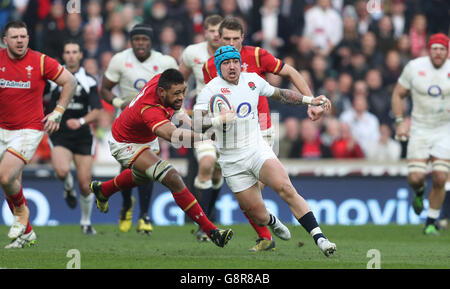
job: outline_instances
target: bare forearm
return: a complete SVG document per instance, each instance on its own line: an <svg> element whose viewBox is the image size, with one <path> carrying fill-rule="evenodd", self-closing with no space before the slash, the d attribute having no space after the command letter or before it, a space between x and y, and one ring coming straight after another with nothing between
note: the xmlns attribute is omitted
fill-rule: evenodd
<svg viewBox="0 0 450 289"><path fill-rule="evenodd" d="M288 89L284 89L276 88L274 94L270 97L273 99L283 104L287 104L300 105L305 103L304 95L296 91Z"/></svg>
<svg viewBox="0 0 450 289"><path fill-rule="evenodd" d="M408 91L398 84L397 84L393 92L392 97L391 103L392 107L392 111L394 115L394 116L398 117L399 116L403 116L403 110L404 100L406 96L407 92Z"/></svg>
<svg viewBox="0 0 450 289"><path fill-rule="evenodd" d="M117 97L112 92L113 87L117 84L117 83L110 80L105 76L103 78L102 85L100 91L100 95L102 99L111 104L113 104L113 99Z"/></svg>
<svg viewBox="0 0 450 289"><path fill-rule="evenodd" d="M71 78L66 82L62 85L62 90L57 104L62 106L66 109L68 105L71 101L75 93L77 85L77 82L75 78L73 78L75 77Z"/></svg>
<svg viewBox="0 0 450 289"><path fill-rule="evenodd" d="M112 104L112 99L116 97L112 92L111 89L105 88L107 87L102 87L100 91L100 95L103 100L111 104Z"/></svg>

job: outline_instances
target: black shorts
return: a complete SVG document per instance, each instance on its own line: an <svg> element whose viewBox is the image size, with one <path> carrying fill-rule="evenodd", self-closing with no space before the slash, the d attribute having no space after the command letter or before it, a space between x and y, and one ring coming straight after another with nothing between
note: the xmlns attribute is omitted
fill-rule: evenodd
<svg viewBox="0 0 450 289"><path fill-rule="evenodd" d="M62 135L50 135L50 144L52 148L57 146L61 146L69 150L74 154L85 155L89 155L93 156L95 153L95 143L94 139L92 135L88 136L84 135L77 137L66 137Z"/></svg>

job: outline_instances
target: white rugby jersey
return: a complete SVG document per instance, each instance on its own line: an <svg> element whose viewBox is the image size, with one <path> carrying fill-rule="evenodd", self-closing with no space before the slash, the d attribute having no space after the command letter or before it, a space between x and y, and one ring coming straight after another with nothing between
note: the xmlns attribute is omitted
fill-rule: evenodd
<svg viewBox="0 0 450 289"><path fill-rule="evenodd" d="M437 70L433 65L428 55L410 61L404 68L398 82L405 88L411 91L411 94L413 103L411 116L412 126L414 127L433 128L450 122L450 60L447 59L445 63Z"/></svg>
<svg viewBox="0 0 450 289"><path fill-rule="evenodd" d="M214 129L216 137L215 142L221 156L229 158L239 158L239 154L247 152L250 148L254 148L264 142L262 138L258 121L258 113L257 108L260 95L264 95L269 96L273 95L275 88L257 74L251 73L241 72L238 85L235 85L226 81L219 76L210 81L202 90L199 94L197 100L194 110L208 110L209 101L214 94L223 94L228 100L231 106L235 109L237 118L235 122L229 130L225 132L220 129Z"/></svg>
<svg viewBox="0 0 450 289"><path fill-rule="evenodd" d="M207 46L207 42L205 41L199 43L190 45L185 48L182 54L182 60L184 64L192 70L195 77L196 83L196 94L200 93L200 92L205 85L203 75L202 68L205 62L207 62L210 57L208 51Z"/></svg>
<svg viewBox="0 0 450 289"><path fill-rule="evenodd" d="M134 54L132 48L129 48L114 55L111 60L105 73L105 76L110 80L119 84L120 97L127 100L135 97L146 83L156 75L170 68L179 69L176 61L172 56L166 55L154 50L151 50L151 56L143 62L139 61Z"/></svg>

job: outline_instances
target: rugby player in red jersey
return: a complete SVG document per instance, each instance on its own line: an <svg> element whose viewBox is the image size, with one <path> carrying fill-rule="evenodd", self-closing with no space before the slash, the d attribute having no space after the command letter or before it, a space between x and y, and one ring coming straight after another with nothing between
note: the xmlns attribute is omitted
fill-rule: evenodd
<svg viewBox="0 0 450 289"><path fill-rule="evenodd" d="M13 241L4 248L23 248L34 244L36 240L36 235L29 222L29 211L26 200L23 194L22 181L22 172L24 167L33 156L45 132L50 134L58 130L62 115L73 96L77 85L75 77L52 58L28 48L29 38L27 27L23 21L11 21L5 27L5 33L3 39L6 49L0 49L0 165L0 183L6 196L7 202L14 216L14 220L7 236ZM55 110L44 117L43 104L43 93L47 80L51 80L63 87Z"/></svg>
<svg viewBox="0 0 450 289"><path fill-rule="evenodd" d="M111 153L115 158L125 169L117 177L105 182L93 181L90 186L97 199L97 206L100 211L105 213L109 210L108 197L121 190L128 189L147 182L151 180L158 181L170 189L177 205L208 234L209 238L219 247L225 246L234 233L231 229L221 230L211 223L195 198L187 188L178 172L174 169L170 163L159 158L155 153L159 151L158 136L172 143L186 140L191 144L205 137L200 134L195 134L191 129L178 128L170 121L175 118L189 124L191 119L182 110L183 101L186 93L186 86L183 75L177 69L167 69L162 74L158 74L148 82L114 122L112 126L112 136L109 141Z"/></svg>

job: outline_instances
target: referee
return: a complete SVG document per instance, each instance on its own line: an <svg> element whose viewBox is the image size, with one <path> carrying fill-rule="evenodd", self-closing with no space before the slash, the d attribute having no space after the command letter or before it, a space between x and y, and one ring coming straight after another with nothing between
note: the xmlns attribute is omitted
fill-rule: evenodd
<svg viewBox="0 0 450 289"><path fill-rule="evenodd" d="M78 83L75 94L72 100L69 104L62 118L60 125L60 129L56 132L50 135L50 145L52 149L51 156L51 162L56 174L56 177L64 183L64 197L69 207L73 209L77 206L76 192L74 185L74 179L70 171L71 161L75 164L80 192L80 196L81 218L80 223L83 233L87 235L92 235L97 234L91 224L91 217L92 207L95 197L91 192L89 188L90 179L91 180L93 157L95 150L95 140L90 128L89 124L96 121L102 108L98 92L98 88L96 79L88 74L80 64L83 57L79 43L69 39L64 45L63 52L63 59L65 63L65 67L74 75ZM51 98L50 103L50 109L53 109L60 94L60 88L55 83L51 82L50 87Z"/></svg>

